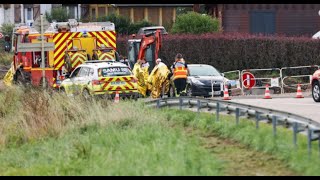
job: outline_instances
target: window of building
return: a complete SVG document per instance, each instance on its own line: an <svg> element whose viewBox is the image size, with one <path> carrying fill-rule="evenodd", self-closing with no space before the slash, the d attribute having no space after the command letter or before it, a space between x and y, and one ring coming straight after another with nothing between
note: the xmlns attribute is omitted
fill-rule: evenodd
<svg viewBox="0 0 320 180"><path fill-rule="evenodd" d="M92 8L92 19L95 20L96 18L96 9L94 8Z"/></svg>
<svg viewBox="0 0 320 180"><path fill-rule="evenodd" d="M265 34L274 34L275 32L275 25L276 27L275 18L275 12L271 11L270 12L266 11L267 12L259 11L254 11L250 13L250 29L251 33L258 34L260 33Z"/></svg>
<svg viewBox="0 0 320 180"><path fill-rule="evenodd" d="M76 10L75 6L68 6L68 15L70 19L75 19L76 15L75 17L75 8Z"/></svg>
<svg viewBox="0 0 320 180"><path fill-rule="evenodd" d="M32 8L27 8L27 14L26 12L27 16L26 15L27 19L28 20L33 20L32 13Z"/></svg>

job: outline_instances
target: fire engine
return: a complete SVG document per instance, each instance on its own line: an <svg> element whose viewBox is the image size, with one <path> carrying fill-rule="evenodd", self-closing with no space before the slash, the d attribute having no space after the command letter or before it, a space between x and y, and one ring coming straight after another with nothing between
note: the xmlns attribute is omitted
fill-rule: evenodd
<svg viewBox="0 0 320 180"><path fill-rule="evenodd" d="M28 26L19 26L14 29L12 47L14 54L11 72L13 81L22 84L31 84L35 86L40 86L44 77L48 87L59 88L61 81L65 79L66 75L70 74L75 68L86 61L93 60L118 60L119 56L116 50L116 35L114 22L98 22L82 23L72 19L67 22L51 23L49 27L44 34L44 39L45 43L54 43L54 49L46 51L44 60L45 62L45 77L42 76L41 60L41 53L38 49L32 48L32 44L37 43L41 43L41 34L35 30L35 28ZM10 77L8 73L6 77Z"/></svg>

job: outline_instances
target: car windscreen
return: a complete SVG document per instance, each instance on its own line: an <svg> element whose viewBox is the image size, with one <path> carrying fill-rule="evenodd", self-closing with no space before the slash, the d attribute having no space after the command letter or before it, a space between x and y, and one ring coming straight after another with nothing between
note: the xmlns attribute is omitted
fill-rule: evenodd
<svg viewBox="0 0 320 180"><path fill-rule="evenodd" d="M129 68L127 67L109 67L105 68L101 68L98 70L99 76L100 77L118 76L127 76L132 74Z"/></svg>
<svg viewBox="0 0 320 180"><path fill-rule="evenodd" d="M139 30L138 34L146 34L151 33L156 31L158 29L146 29L144 30ZM167 34L167 33L165 29L159 29L161 30L161 34Z"/></svg>
<svg viewBox="0 0 320 180"><path fill-rule="evenodd" d="M221 76L219 72L220 71L217 71L214 67L210 66L188 66L190 72L190 76Z"/></svg>

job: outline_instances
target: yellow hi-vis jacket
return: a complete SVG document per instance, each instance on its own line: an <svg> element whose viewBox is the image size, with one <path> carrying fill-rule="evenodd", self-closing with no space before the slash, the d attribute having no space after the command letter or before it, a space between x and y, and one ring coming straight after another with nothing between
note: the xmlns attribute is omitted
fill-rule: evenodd
<svg viewBox="0 0 320 180"><path fill-rule="evenodd" d="M148 68L150 67L144 66L146 67L141 67L141 65L137 63L136 63L133 68L133 70L132 70L134 75L138 80L138 90L141 95L146 96L147 91L148 89L148 85L147 80L149 75Z"/></svg>
<svg viewBox="0 0 320 180"><path fill-rule="evenodd" d="M176 62L175 62L173 66L173 70L174 80L177 79L186 79L188 74L187 68L184 62L182 61L178 61Z"/></svg>

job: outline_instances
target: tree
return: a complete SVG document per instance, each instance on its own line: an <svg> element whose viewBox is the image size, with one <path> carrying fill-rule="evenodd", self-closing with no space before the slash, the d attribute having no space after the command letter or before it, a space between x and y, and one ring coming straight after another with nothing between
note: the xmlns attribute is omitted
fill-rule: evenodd
<svg viewBox="0 0 320 180"><path fill-rule="evenodd" d="M130 24L130 20L126 17L119 15L115 14L111 14L111 15L100 17L98 19L99 22L109 21L115 24L115 27L117 34L128 34L128 32Z"/></svg>
<svg viewBox="0 0 320 180"><path fill-rule="evenodd" d="M213 18L205 14L201 14L194 12L189 12L185 14L183 14L178 16L175 23L173 25L172 29L172 33L186 33L199 34L213 32L218 32L219 30L219 21L215 18Z"/></svg>
<svg viewBox="0 0 320 180"><path fill-rule="evenodd" d="M114 23L117 34L125 35L137 33L140 28L142 27L153 26L153 24L149 22L144 20L136 23L131 23L129 18L127 18L127 17L115 14L111 14L111 15L100 17L99 17L97 21L102 22L109 21Z"/></svg>
<svg viewBox="0 0 320 180"><path fill-rule="evenodd" d="M60 7L58 8L53 8L51 11L51 13L46 12L45 15L47 19L50 23L54 20L56 20L58 22L64 22L68 21L69 17L70 18L67 12L66 8Z"/></svg>
<svg viewBox="0 0 320 180"><path fill-rule="evenodd" d="M16 26L13 24L7 23L3 23L5 24L2 24L0 29L1 33L5 36L9 36L10 38L11 39L13 31L13 28Z"/></svg>

